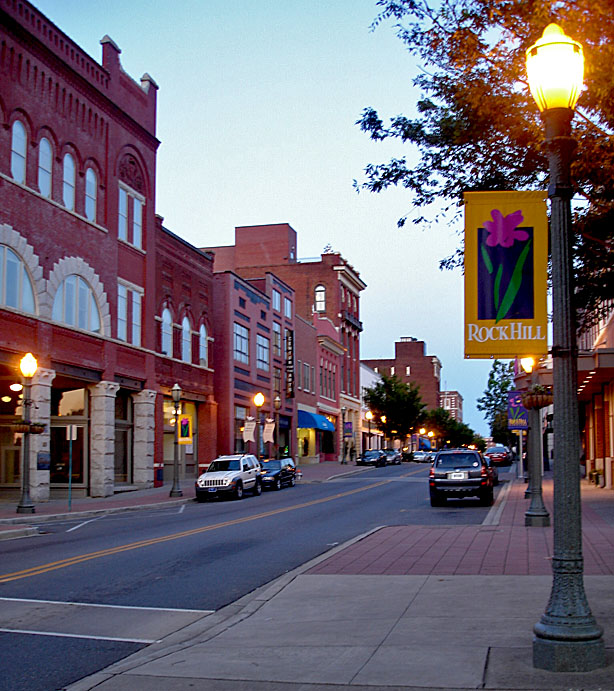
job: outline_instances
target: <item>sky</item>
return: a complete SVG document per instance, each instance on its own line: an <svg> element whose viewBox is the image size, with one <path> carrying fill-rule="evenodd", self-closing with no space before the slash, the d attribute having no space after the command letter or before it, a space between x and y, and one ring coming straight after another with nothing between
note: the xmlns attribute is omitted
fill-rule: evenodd
<svg viewBox="0 0 614 691"><path fill-rule="evenodd" d="M101 63L100 39L108 34L121 49L122 67L137 83L146 72L158 83L157 137L161 142L157 159L156 212L164 217L164 226L196 246L234 244L234 226L288 223L298 232L298 258L318 257L328 244L346 258L368 285L361 295L361 358L394 358L394 342L407 335L426 342L426 354L438 356L442 364L441 389L459 390L464 399L464 421L483 436L489 429L475 403L486 387L491 361L463 358L463 278L460 271L439 271L439 261L457 248L460 220L423 229L410 223L398 230L397 219L412 212L410 192L396 189L374 194L354 191L353 180L362 181L365 166L414 153L399 142L373 142L355 125L365 107L373 106L385 120L400 114L411 115L419 94L411 83L418 69L389 22L372 31L370 27L379 10L374 0L176 0L172 3L155 0L110 0L86 3L82 0L34 0L35 6L91 56Z"/></svg>

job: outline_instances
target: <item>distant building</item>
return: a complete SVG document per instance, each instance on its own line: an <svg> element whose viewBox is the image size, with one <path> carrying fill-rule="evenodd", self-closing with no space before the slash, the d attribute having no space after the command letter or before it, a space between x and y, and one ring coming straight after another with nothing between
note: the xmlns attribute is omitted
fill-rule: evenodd
<svg viewBox="0 0 614 691"><path fill-rule="evenodd" d="M452 418L458 422L463 422L463 396L457 391L441 391L439 395L440 402L439 406L448 412Z"/></svg>
<svg viewBox="0 0 614 691"><path fill-rule="evenodd" d="M438 357L431 355L426 355L426 346L424 342L412 337L403 337L395 343L395 357L387 359L380 358L376 359L363 359L362 362L379 374L390 376L395 375L405 383L412 383L419 387L422 400L430 410L440 406L439 394L440 390L441 363Z"/></svg>

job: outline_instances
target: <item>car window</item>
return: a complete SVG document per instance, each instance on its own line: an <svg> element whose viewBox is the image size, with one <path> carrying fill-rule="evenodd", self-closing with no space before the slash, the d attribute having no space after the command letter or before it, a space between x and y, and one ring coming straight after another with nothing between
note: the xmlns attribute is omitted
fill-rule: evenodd
<svg viewBox="0 0 614 691"><path fill-rule="evenodd" d="M262 463L262 466L264 470L277 470L281 469L281 462L279 461L267 461Z"/></svg>
<svg viewBox="0 0 614 691"><path fill-rule="evenodd" d="M474 454L462 453L456 454L447 454L439 456L436 461L436 466L444 468L447 467L476 467L480 466L480 461Z"/></svg>
<svg viewBox="0 0 614 691"><path fill-rule="evenodd" d="M240 465L237 459L228 460L224 459L219 459L212 462L209 466L207 472L222 472L236 470L240 470Z"/></svg>

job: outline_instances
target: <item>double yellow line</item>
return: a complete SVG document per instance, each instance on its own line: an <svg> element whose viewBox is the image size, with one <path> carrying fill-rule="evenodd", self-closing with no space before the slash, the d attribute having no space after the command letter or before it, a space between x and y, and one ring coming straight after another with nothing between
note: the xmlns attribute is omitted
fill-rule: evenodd
<svg viewBox="0 0 614 691"><path fill-rule="evenodd" d="M156 538L129 543L115 547L75 556L69 558L14 572L0 575L0 583L5 583L46 573L95 559L149 546L160 544L164 542L193 536L199 534L256 520L328 502L379 487L392 481L385 480L367 486L336 494L332 496L266 512L250 516L227 521L187 531L172 534Z"/></svg>

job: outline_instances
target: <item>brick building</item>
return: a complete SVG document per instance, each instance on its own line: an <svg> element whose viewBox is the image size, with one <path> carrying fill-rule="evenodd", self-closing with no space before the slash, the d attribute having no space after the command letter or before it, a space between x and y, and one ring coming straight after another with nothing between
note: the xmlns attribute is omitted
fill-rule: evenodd
<svg viewBox="0 0 614 691"><path fill-rule="evenodd" d="M442 364L436 356L426 354L426 346L424 342L412 337L401 337L400 341L395 342L395 357L387 359L365 359L361 361L379 374L384 374L388 376L395 375L405 382L414 384L419 387L421 397L427 408L432 409L439 407L440 378Z"/></svg>
<svg viewBox="0 0 614 691"><path fill-rule="evenodd" d="M361 448L360 383L360 348L359 343L362 326L359 315L360 293L366 286L359 274L340 254L335 252L325 253L315 260L297 260L297 233L289 224L279 224L236 227L235 232L235 244L231 246L212 247L206 248L215 254L215 272L231 270L244 277L251 277L269 270L294 289L296 314L311 324L314 314L328 318L335 328L343 351L339 364L338 380L339 386L339 406L330 414L339 417L341 407L346 408L346 421L352 429L350 442L359 454ZM341 426L336 424L336 453L341 449Z"/></svg>
<svg viewBox="0 0 614 691"><path fill-rule="evenodd" d="M463 396L457 391L441 391L439 395L439 407L442 408L448 412L452 418L458 422L463 422Z"/></svg>
<svg viewBox="0 0 614 691"><path fill-rule="evenodd" d="M155 221L156 136L155 132L157 84L146 74L137 83L122 70L119 49L109 37L102 38L102 64L98 64L31 4L4 0L0 4L0 72L3 78L0 99L0 271L0 459L1 491L19 491L23 436L10 425L21 416L21 397L9 387L19 379L18 361L25 352L34 352L39 367L32 381L32 418L45 424L44 433L31 436L29 463L32 499L40 501L69 487L67 425L75 426L76 437L72 442L72 487L76 493L106 496L121 488L150 486L163 481L164 458L168 459L170 387L177 382L184 391L183 411L192 413L195 433L194 444L183 453L184 472L195 474L199 456L208 456L215 445L213 375L207 355L212 257L190 247Z"/></svg>

